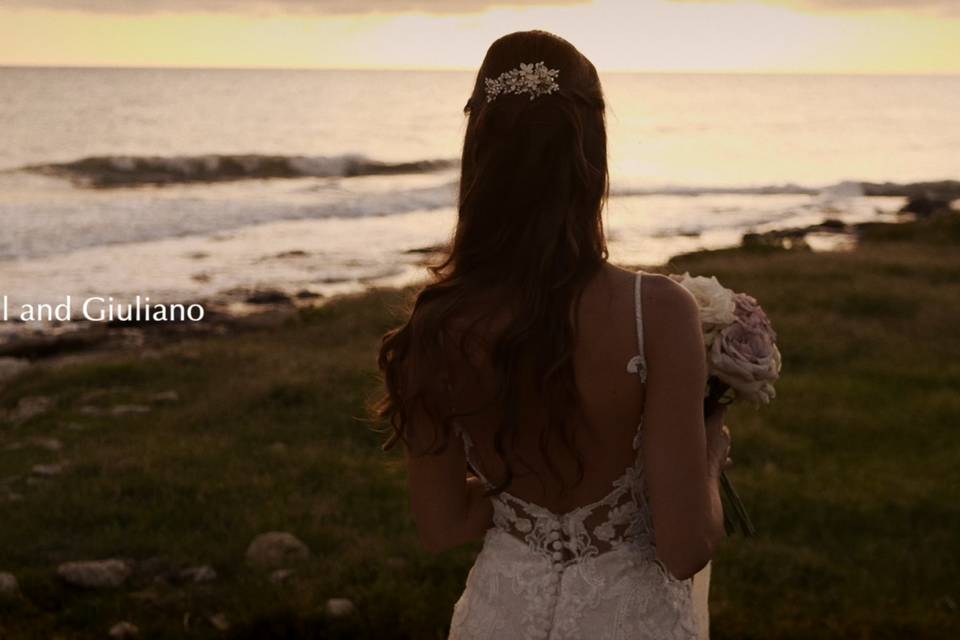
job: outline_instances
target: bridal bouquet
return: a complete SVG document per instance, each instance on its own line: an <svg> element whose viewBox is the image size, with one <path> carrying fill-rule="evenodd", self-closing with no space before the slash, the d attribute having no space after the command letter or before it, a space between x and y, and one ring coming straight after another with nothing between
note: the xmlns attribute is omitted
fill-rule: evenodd
<svg viewBox="0 0 960 640"><path fill-rule="evenodd" d="M708 370L708 379L705 397L704 413L707 417L722 404L728 404L737 399L743 399L757 405L769 403L775 396L774 384L778 378L781 367L781 356L776 343L777 336L767 316L755 298L745 293L737 293L722 286L715 277L696 277L685 274L669 276L686 288L697 300L703 332ZM726 475L722 473L720 479L724 498L731 508L724 508L725 527L729 535L739 527L746 537L755 535L755 529L740 499Z"/></svg>

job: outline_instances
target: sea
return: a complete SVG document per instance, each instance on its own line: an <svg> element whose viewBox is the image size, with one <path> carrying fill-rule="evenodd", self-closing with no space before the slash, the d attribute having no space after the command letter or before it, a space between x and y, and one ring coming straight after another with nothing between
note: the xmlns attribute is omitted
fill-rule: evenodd
<svg viewBox="0 0 960 640"><path fill-rule="evenodd" d="M230 292L275 289L291 294L330 296L414 281L425 276L422 249L446 242L455 224L458 157L465 125L464 106L475 76L467 71L284 70L0 67L0 292L12 305L97 296L129 300L138 295L156 302L215 299ZM655 266L682 252L737 245L745 232L809 225L831 218L852 222L896 219L903 198L865 196L859 183L928 181L960 178L960 76L721 75L604 73L612 192L604 215L611 262L634 266ZM845 245L824 237L810 243L818 250L835 250Z"/></svg>

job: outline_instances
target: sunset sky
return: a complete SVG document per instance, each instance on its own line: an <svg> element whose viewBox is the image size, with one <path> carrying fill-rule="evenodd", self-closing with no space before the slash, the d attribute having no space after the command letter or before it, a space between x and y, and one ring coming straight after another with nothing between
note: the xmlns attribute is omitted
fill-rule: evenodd
<svg viewBox="0 0 960 640"><path fill-rule="evenodd" d="M544 28L569 39L603 70L744 72L909 73L960 73L960 0L557 0L551 1L419 0L4 0L0 13L0 65L47 65L332 68L476 68L491 40L512 30Z"/></svg>

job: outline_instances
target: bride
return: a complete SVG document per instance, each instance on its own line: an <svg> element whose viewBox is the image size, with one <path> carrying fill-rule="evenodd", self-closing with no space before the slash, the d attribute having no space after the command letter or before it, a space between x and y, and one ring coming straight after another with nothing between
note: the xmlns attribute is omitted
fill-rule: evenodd
<svg viewBox="0 0 960 640"><path fill-rule="evenodd" d="M385 335L378 358L387 391L377 410L393 427L386 449L400 441L406 450L411 508L424 547L435 552L480 539L484 543L452 613L450 638L693 639L705 633L705 594L698 615L692 577L707 566L724 534L717 476L729 463L730 436L721 412L704 420L705 361L696 302L682 287L663 276L625 270L609 263L601 216L608 187L603 95L595 67L569 42L541 30L504 35L489 48L465 108L468 117L462 155L458 223L447 255L418 294L408 321Z"/></svg>

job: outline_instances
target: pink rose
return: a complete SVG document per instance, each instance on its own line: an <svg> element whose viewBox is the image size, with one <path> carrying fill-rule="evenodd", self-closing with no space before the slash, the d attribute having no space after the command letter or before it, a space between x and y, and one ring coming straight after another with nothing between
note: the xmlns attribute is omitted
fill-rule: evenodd
<svg viewBox="0 0 960 640"><path fill-rule="evenodd" d="M776 342L777 338L776 334L768 317L755 298L745 293L738 293L734 296L735 308L734 313L737 321L743 324L751 330L755 332L768 334L773 342Z"/></svg>
<svg viewBox="0 0 960 640"><path fill-rule="evenodd" d="M736 294L736 321L721 330L708 351L708 362L710 373L734 389L738 395L757 403L768 403L775 397L774 382L778 379L782 361L776 342L776 335L768 318L754 298L745 294Z"/></svg>

